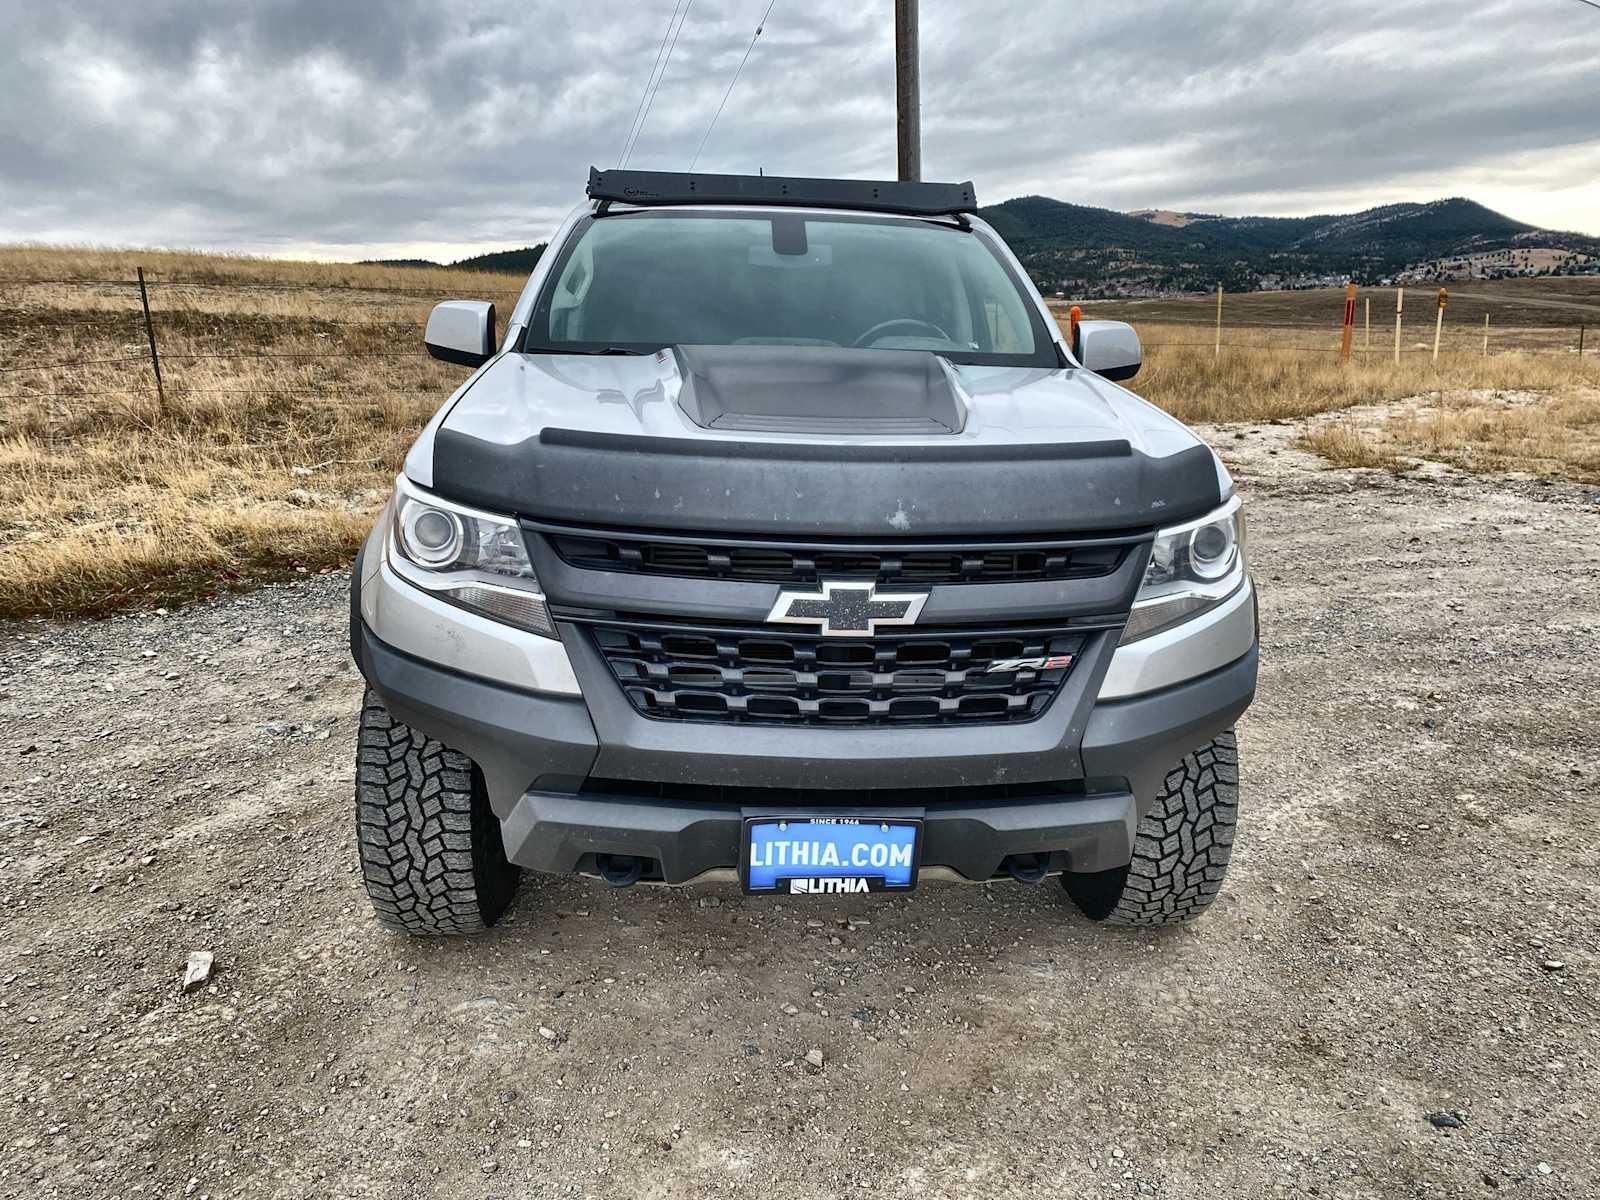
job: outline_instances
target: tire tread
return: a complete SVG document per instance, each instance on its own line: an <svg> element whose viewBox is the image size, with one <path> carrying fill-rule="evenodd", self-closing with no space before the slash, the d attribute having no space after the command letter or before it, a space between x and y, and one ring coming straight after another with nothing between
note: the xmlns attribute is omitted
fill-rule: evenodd
<svg viewBox="0 0 1600 1200"><path fill-rule="evenodd" d="M369 899L380 921L391 928L418 935L463 935L481 932L497 921L515 891L519 870L506 861L499 828L470 759L396 720L373 692L364 696L358 739L356 783L356 836L361 869Z"/></svg>
<svg viewBox="0 0 1600 1200"><path fill-rule="evenodd" d="M1235 735L1230 729L1186 756L1166 776L1162 792L1137 826L1132 858L1128 867L1091 876L1062 875L1063 884L1085 914L1111 925L1156 926L1183 924L1200 916L1219 895L1231 857L1238 807L1238 759Z"/></svg>

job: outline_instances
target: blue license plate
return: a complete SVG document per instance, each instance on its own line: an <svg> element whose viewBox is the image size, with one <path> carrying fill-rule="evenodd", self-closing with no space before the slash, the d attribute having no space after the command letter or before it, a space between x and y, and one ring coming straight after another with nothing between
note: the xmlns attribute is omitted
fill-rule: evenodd
<svg viewBox="0 0 1600 1200"><path fill-rule="evenodd" d="M872 891L910 890L915 884L920 848L921 821L859 817L805 817L801 818L747 818L741 860L743 889L755 893L810 894L848 894Z"/></svg>

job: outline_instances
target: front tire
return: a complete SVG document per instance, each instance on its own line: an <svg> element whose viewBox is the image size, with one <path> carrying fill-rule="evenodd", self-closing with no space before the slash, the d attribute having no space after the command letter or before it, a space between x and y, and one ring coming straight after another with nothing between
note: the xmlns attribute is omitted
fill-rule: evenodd
<svg viewBox="0 0 1600 1200"><path fill-rule="evenodd" d="M1157 801L1139 821L1131 864L1098 873L1062 873L1062 884L1084 915L1109 924L1133 926L1177 925L1197 918L1213 902L1221 889L1231 856L1237 815L1238 763L1235 736L1231 729L1185 757L1167 776Z"/></svg>
<svg viewBox="0 0 1600 1200"><path fill-rule="evenodd" d="M470 759L396 720L370 689L365 695L359 728L356 793L357 843L366 889L379 920L389 927L416 935L462 935L480 932L496 923L514 894L521 871L506 860L499 824L490 808L480 773Z"/></svg>

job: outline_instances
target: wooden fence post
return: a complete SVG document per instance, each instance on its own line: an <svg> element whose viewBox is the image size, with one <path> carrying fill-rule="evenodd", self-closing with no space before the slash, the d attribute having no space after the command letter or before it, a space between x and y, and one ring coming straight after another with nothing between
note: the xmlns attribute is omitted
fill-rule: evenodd
<svg viewBox="0 0 1600 1200"><path fill-rule="evenodd" d="M1217 286L1216 309L1216 324L1214 358L1220 360L1222 320L1223 286L1219 281Z"/></svg>
<svg viewBox="0 0 1600 1200"><path fill-rule="evenodd" d="M1364 346L1364 354L1370 352L1371 348L1371 300L1370 296L1365 299L1365 323Z"/></svg>
<svg viewBox="0 0 1600 1200"><path fill-rule="evenodd" d="M1394 362L1397 367L1400 362L1401 347L1404 286L1397 288L1395 326L1394 351Z"/></svg>
<svg viewBox="0 0 1600 1200"><path fill-rule="evenodd" d="M1484 327L1482 353L1487 358L1489 342L1489 331L1490 317L1486 311L1484 319Z"/></svg>
<svg viewBox="0 0 1600 1200"><path fill-rule="evenodd" d="M158 416L164 416L164 393L156 341L148 301L148 297L143 267L137 270L144 321L158 395Z"/></svg>
<svg viewBox="0 0 1600 1200"><path fill-rule="evenodd" d="M1578 341L1578 353L1580 360L1584 352L1584 340L1586 325L1581 323Z"/></svg>

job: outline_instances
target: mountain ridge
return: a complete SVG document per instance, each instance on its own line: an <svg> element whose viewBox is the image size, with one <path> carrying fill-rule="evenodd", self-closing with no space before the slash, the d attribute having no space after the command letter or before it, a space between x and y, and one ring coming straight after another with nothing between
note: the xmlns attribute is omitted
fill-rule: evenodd
<svg viewBox="0 0 1600 1200"><path fill-rule="evenodd" d="M1016 198L978 210L1008 241L1042 290L1080 296L1157 295L1209 290L1219 284L1229 291L1328 286L1351 280L1367 284L1535 274L1600 273L1600 237L1540 228L1515 220L1464 197L1384 205L1356 212L1293 217L1223 216L1155 208L1126 213L1034 196Z"/></svg>

